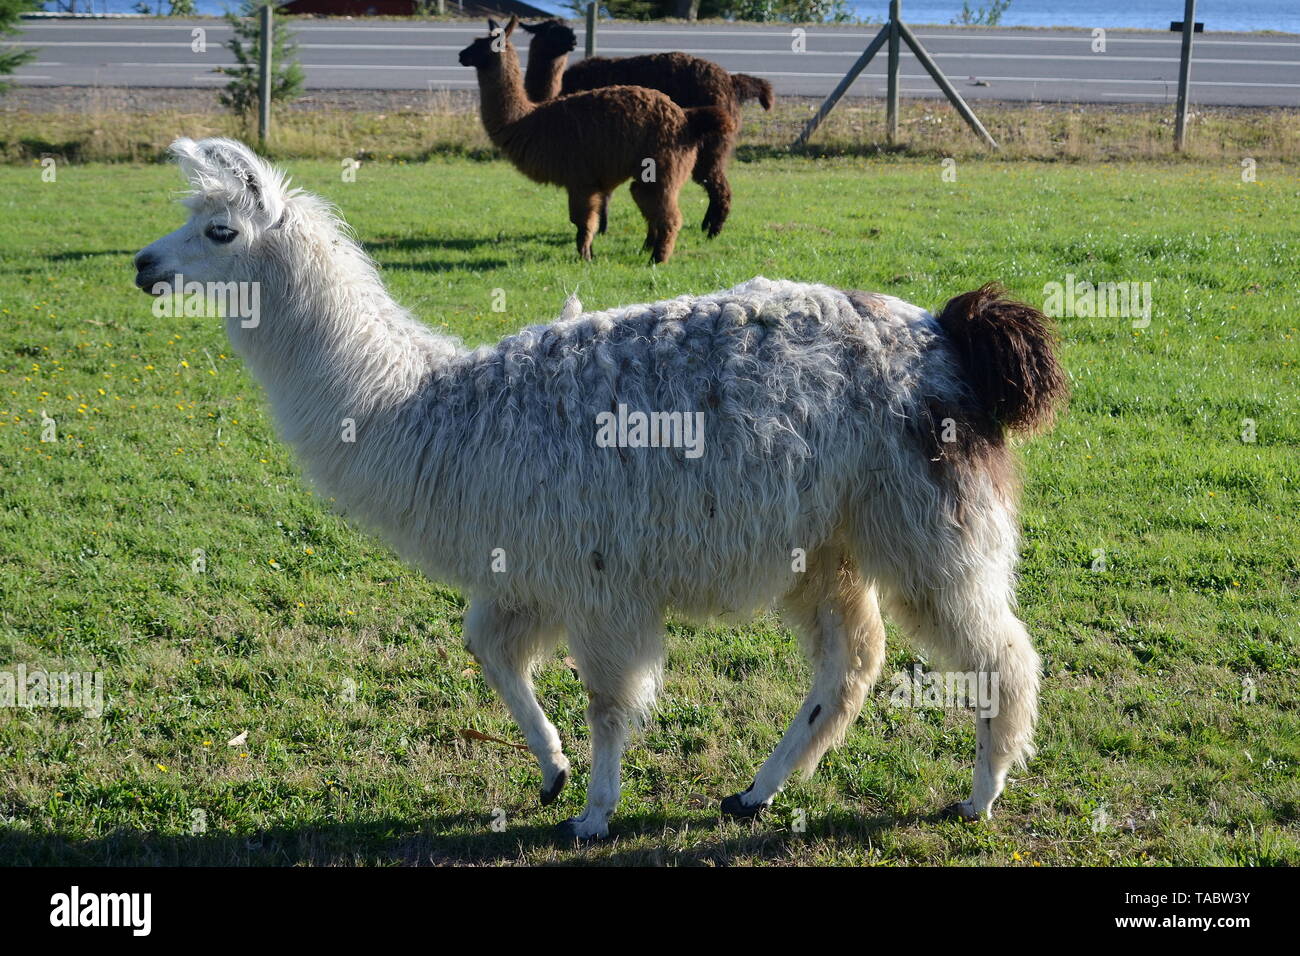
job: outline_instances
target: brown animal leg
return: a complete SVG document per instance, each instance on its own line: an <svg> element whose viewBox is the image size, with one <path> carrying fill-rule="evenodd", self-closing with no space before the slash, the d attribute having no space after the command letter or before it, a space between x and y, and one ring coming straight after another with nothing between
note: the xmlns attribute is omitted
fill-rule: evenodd
<svg viewBox="0 0 1300 956"><path fill-rule="evenodd" d="M631 186L632 195L647 222L647 235L644 247L652 251L651 261L656 264L668 261L674 250L676 238L683 220L676 200L684 177L668 175L672 169L665 163L660 163L661 178L658 182L646 183L634 179Z"/></svg>
<svg viewBox="0 0 1300 956"><path fill-rule="evenodd" d="M585 260L592 260L591 246L599 215L600 193L576 190L570 190L569 195L570 220L577 227L576 244L579 256Z"/></svg>
<svg viewBox="0 0 1300 956"><path fill-rule="evenodd" d="M700 143L692 178L705 189L709 197L709 204L701 226L709 238L714 238L721 230L729 215L731 203L731 190L726 175L726 170L733 144L722 137L711 134Z"/></svg>
<svg viewBox="0 0 1300 956"><path fill-rule="evenodd" d="M601 197L598 234L604 235L607 231L608 215L608 209L610 198L610 194L603 194Z"/></svg>

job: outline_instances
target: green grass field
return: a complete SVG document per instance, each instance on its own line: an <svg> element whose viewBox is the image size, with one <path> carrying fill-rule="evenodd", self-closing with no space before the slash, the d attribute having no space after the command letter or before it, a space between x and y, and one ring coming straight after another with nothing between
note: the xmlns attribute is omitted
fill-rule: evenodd
<svg viewBox="0 0 1300 956"><path fill-rule="evenodd" d="M640 251L642 223L622 190L593 264L576 261L562 193L530 185L503 163L455 159L415 165L363 165L355 183L341 183L338 162L293 162L295 182L333 198L382 267L394 294L429 322L477 343L555 315L574 288L588 310L725 287L758 274L888 292L931 307L990 278L1041 304L1045 282L1150 281L1155 309L1147 329L1121 317L1060 320L1074 400L1054 432L1026 444L1021 609L1045 661L1039 756L1014 777L992 823L965 826L933 814L967 792L975 740L967 711L891 707L889 677L918 659L893 630L885 673L844 745L754 824L718 820L716 801L746 785L804 696L808 674L791 634L769 617L741 629L672 624L662 706L624 762L625 795L607 843L579 848L555 843L550 826L580 809L589 759L580 686L559 652L540 671L538 689L575 765L576 778L552 808L537 806L538 771L526 752L461 735L465 728L513 742L519 734L460 644L461 596L408 570L379 543L354 531L308 490L216 320L153 318L150 300L132 287L131 254L181 222L178 173L166 167L63 166L52 184L34 166L0 171L0 670L102 671L108 707L98 720L68 709L0 709L0 860L32 864L677 863L1262 865L1300 862L1300 654L1297 649L1300 314L1300 167L1261 163L1257 183L1242 183L1238 163L1176 165L959 163L957 183L943 182L939 161L776 159L734 166L735 212L723 236L709 244L692 227L667 267L649 268ZM691 227L703 216L704 193L692 184L682 194ZM57 442L41 442L43 414L55 422ZM493 289L505 290L506 312L492 312Z"/></svg>

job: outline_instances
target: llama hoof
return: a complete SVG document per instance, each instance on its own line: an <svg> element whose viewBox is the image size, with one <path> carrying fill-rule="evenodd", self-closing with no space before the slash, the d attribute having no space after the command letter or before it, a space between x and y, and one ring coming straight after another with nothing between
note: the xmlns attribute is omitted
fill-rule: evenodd
<svg viewBox="0 0 1300 956"><path fill-rule="evenodd" d="M553 783L549 788L542 790L540 797L540 802L542 806L547 806L555 800L567 782L568 770L561 770Z"/></svg>
<svg viewBox="0 0 1300 956"><path fill-rule="evenodd" d="M575 817L565 820L555 826L555 835L562 840L571 842L586 843L595 842L609 835L607 826L593 827L588 825L582 818Z"/></svg>
<svg viewBox="0 0 1300 956"><path fill-rule="evenodd" d="M759 803L753 806L747 805L743 799L744 795L749 792L748 790L743 793L739 793L726 797L721 803L720 808L722 815L737 818L753 818L759 816L767 807L769 803Z"/></svg>
<svg viewBox="0 0 1300 956"><path fill-rule="evenodd" d="M943 817L955 819L965 822L977 822L981 819L981 815L974 808L969 801L960 801L949 805L941 812Z"/></svg>

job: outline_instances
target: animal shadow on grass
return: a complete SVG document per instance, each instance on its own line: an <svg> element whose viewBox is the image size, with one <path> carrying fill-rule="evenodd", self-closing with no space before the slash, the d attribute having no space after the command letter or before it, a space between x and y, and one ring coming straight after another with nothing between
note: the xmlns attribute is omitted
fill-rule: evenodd
<svg viewBox="0 0 1300 956"><path fill-rule="evenodd" d="M736 161L743 164L764 160L788 158L792 155L804 156L813 158L836 157L867 158L885 155L910 156L927 156L934 151L901 144L891 144L880 142L818 144L814 143L799 147L756 144L741 144L734 153Z"/></svg>
<svg viewBox="0 0 1300 956"><path fill-rule="evenodd" d="M21 153L24 158L37 159L51 157L55 158L64 163L77 162L81 157L84 143L74 140L56 142L34 137L23 137L18 139L18 143L21 149Z"/></svg>
<svg viewBox="0 0 1300 956"><path fill-rule="evenodd" d="M526 862L544 865L618 865L627 866L726 865L739 858L789 861L789 850L808 844L850 842L858 846L887 830L930 821L931 817L882 815L865 817L847 809L807 821L806 830L795 832L774 814L751 821L721 821L714 811L634 813L617 817L608 839L583 845L558 837L553 821L508 825L500 833L490 830L491 818L484 814L455 813L423 818L383 818L303 826L280 826L249 834L212 833L180 835L121 828L91 839L0 829L0 855L12 866L255 866L442 865ZM688 846L669 845L685 830L694 838Z"/></svg>
<svg viewBox="0 0 1300 956"><path fill-rule="evenodd" d="M93 258L104 257L122 257L128 264L138 250L126 250L114 249L106 250L100 249L79 251L70 250L46 255L42 257L51 262L59 262L80 261Z"/></svg>
<svg viewBox="0 0 1300 956"><path fill-rule="evenodd" d="M504 268L523 258L516 254L507 259L497 257L429 258L424 256L455 252L474 253L486 247L499 254L503 247L517 247L528 242L568 249L573 243L568 233L550 232L538 232L495 236L466 237L449 239L423 236L382 238L363 242L364 249L386 270L404 270L428 272L441 272L459 270L482 270ZM385 253L415 253L421 257L415 261L395 260Z"/></svg>
<svg viewBox="0 0 1300 956"><path fill-rule="evenodd" d="M132 260L138 250L108 249L95 249L93 250L69 250L41 255L40 259L47 263L54 264L85 262L107 258L121 261L121 275L127 275L131 269ZM28 276L43 275L47 269L34 262L20 266L15 264L4 270L7 274ZM128 290L131 286L129 278L123 282L123 288Z"/></svg>

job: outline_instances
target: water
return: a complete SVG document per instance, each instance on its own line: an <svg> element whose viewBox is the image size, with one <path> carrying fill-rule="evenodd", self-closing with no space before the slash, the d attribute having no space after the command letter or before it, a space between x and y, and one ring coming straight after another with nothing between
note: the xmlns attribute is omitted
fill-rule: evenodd
<svg viewBox="0 0 1300 956"><path fill-rule="evenodd" d="M1183 20L1184 4L1181 0L1013 0L1000 21L1000 26L1056 26L1153 29L1167 31L1171 21ZM1271 30L1300 33L1300 0L1200 0L1196 5L1196 20L1205 24L1205 30L1234 31ZM945 24L956 19L962 7L961 0L902 0L902 18L910 23ZM883 21L888 13L888 0L848 0L856 16ZM970 0L970 6L977 9L990 0Z"/></svg>
<svg viewBox="0 0 1300 956"><path fill-rule="evenodd" d="M1182 20L1183 0L1013 0L1001 21L1002 26L1058 26L1153 29L1167 31L1171 20ZM1274 30L1300 34L1300 0L1200 0L1197 5L1197 20L1204 23L1207 30L1236 31ZM903 19L914 24L946 24L957 17L962 7L961 0L903 0ZM850 8L857 17L879 22L887 16L888 0L849 0ZM136 0L81 0L98 12L133 12ZM197 7L201 14L218 15L238 5L230 0L198 0ZM568 9L548 0L531 0L535 6L560 12ZM977 8L990 0L970 0L971 6ZM159 0L151 0L150 7L156 7Z"/></svg>

